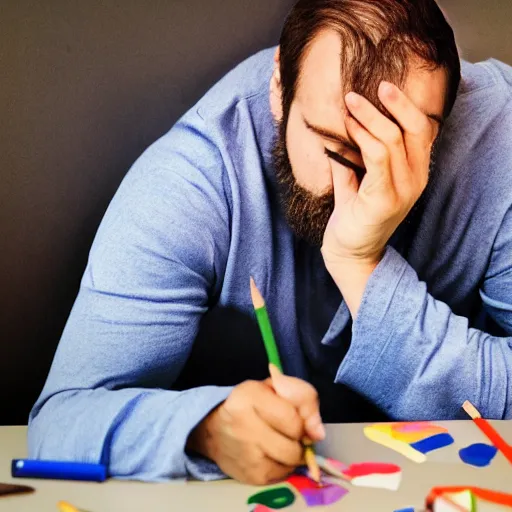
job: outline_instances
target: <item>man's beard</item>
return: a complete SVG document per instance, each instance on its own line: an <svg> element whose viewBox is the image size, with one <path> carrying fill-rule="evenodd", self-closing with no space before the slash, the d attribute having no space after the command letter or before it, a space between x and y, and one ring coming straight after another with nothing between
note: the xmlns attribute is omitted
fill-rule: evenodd
<svg viewBox="0 0 512 512"><path fill-rule="evenodd" d="M299 185L293 173L286 146L286 125L281 122L278 127L278 133L272 151L272 158L277 180L280 202L287 221L295 236L314 246L321 247L328 222L333 212L335 203L333 190L319 197ZM426 201L431 183L430 178L429 185L412 208L403 224L408 227L413 227L419 220ZM431 158L429 172L429 178L434 171L439 148L440 133L434 142L431 152Z"/></svg>
<svg viewBox="0 0 512 512"><path fill-rule="evenodd" d="M299 185L293 173L286 146L286 128L285 123L279 123L277 137L272 150L273 163L276 175L281 205L288 223L294 234L299 238L314 246L321 247L326 227L334 209L334 193L330 192L320 196L315 195Z"/></svg>

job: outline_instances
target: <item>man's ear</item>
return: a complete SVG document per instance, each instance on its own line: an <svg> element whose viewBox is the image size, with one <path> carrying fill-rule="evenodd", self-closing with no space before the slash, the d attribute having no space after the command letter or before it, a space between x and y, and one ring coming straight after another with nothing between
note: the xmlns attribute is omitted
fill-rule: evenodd
<svg viewBox="0 0 512 512"><path fill-rule="evenodd" d="M279 46L276 50L274 57L274 68L272 76L270 83L270 106L272 114L274 118L277 122L281 122L283 117L282 98L282 89L280 69L280 50Z"/></svg>

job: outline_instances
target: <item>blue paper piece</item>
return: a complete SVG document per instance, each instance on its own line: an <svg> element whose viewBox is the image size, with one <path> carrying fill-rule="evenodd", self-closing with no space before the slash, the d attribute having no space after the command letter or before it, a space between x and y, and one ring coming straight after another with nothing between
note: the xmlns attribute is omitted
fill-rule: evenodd
<svg viewBox="0 0 512 512"><path fill-rule="evenodd" d="M424 454L426 454L430 452L450 445L454 443L454 439L450 434L446 433L440 433L417 442L411 444L411 447Z"/></svg>
<svg viewBox="0 0 512 512"><path fill-rule="evenodd" d="M469 446L460 450L459 453L461 460L467 464L478 467L483 467L488 466L494 457L496 455L497 451L496 447L481 443L477 443Z"/></svg>

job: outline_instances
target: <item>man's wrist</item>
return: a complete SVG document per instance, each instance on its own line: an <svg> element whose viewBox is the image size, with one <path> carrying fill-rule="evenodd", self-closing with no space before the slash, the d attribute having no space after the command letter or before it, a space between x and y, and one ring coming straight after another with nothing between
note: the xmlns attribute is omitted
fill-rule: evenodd
<svg viewBox="0 0 512 512"><path fill-rule="evenodd" d="M188 437L185 449L188 452L192 452L209 459L215 463L214 434L214 423L217 411L217 407L207 415L191 432Z"/></svg>
<svg viewBox="0 0 512 512"><path fill-rule="evenodd" d="M356 317L369 279L382 258L382 256L362 259L356 258L338 258L334 259L324 258L325 265L328 271L341 292L353 318Z"/></svg>

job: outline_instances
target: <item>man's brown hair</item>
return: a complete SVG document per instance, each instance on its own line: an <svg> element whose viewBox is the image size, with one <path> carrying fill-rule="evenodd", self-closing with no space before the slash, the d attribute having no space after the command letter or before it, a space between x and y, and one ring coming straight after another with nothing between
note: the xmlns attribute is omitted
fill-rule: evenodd
<svg viewBox="0 0 512 512"><path fill-rule="evenodd" d="M460 80L460 62L453 31L435 0L299 0L291 10L285 22L280 41L280 66L283 95L284 122L286 122L300 76L301 65L308 47L316 35L323 29L332 29L340 34L341 74L346 93L351 90L368 98L386 115L390 117L378 99L377 92L380 81L387 80L402 88L410 67L420 65L429 69L446 68L448 77L448 85L444 116L448 115L454 104Z"/></svg>

